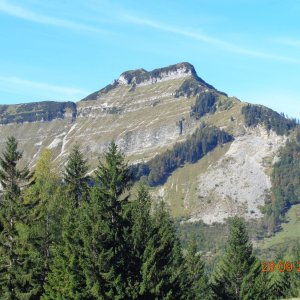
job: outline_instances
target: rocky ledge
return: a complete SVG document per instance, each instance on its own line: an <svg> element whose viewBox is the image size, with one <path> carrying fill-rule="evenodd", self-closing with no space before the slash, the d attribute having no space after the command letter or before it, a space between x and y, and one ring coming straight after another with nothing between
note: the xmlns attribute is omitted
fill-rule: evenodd
<svg viewBox="0 0 300 300"><path fill-rule="evenodd" d="M172 80L174 79L181 78L189 76L197 76L194 67L188 63L184 62L180 63L166 67L149 71L149 72L143 69L140 69L131 71L127 71L121 74L118 80L118 84L131 85L147 85L155 83L162 81Z"/></svg>
<svg viewBox="0 0 300 300"><path fill-rule="evenodd" d="M72 102L64 102L46 101L38 102L22 104L10 105L0 105L0 124L3 125L13 123L35 122L40 121L51 121L54 119L59 119L70 118L71 121L75 121L77 112L76 108L76 104Z"/></svg>

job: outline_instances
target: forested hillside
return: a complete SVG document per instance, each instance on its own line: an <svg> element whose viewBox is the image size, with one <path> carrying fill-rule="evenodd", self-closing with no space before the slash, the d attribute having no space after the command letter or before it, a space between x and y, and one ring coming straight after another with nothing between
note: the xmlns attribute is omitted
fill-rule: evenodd
<svg viewBox="0 0 300 300"><path fill-rule="evenodd" d="M286 118L284 114L280 114L266 107L259 105L253 105L249 104L243 107L242 112L245 117L245 125L253 127L257 125L262 124L269 130L274 130L277 134L282 135L287 134L293 129L297 126L297 119L292 119Z"/></svg>
<svg viewBox="0 0 300 300"><path fill-rule="evenodd" d="M281 222L285 220L285 214L290 207L294 204L300 203L300 140L298 136L297 140L292 139L287 141L286 146L281 149L278 162L274 164L271 178L272 182L272 197L270 202L268 202L264 210L269 220L269 224L274 232L276 231Z"/></svg>
<svg viewBox="0 0 300 300"><path fill-rule="evenodd" d="M261 262L254 256L244 222L241 218L236 217L231 220L227 245L215 269L210 273L205 273L205 258L198 253L195 239L190 240L186 249L182 248L174 223L164 202L153 202L145 186L141 185L131 201L132 177L124 156L112 142L93 175L95 184L90 186L86 176L88 162L84 157L78 146L73 147L60 177L54 169L51 157L51 150L47 149L42 153L32 174L27 168L19 169L19 163L23 157L15 138L9 137L0 159L0 181L3 188L0 200L0 299L192 299L276 299L287 296L294 296L298 294L299 286L299 273L279 272L262 272Z"/></svg>
<svg viewBox="0 0 300 300"><path fill-rule="evenodd" d="M132 167L132 171L136 180L141 179L142 176L150 186L154 186L163 184L170 174L177 168L181 166L185 163L194 163L200 159L209 152L219 145L222 145L233 140L232 136L224 131L216 127L207 127L203 126L197 129L192 135L187 138L185 142L177 143L169 150L161 154L156 156L147 163L141 163Z"/></svg>

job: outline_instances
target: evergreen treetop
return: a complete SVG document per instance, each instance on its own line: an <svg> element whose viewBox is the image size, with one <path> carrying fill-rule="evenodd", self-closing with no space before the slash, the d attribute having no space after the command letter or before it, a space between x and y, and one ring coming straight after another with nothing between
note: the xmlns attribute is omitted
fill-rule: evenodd
<svg viewBox="0 0 300 300"><path fill-rule="evenodd" d="M18 161L22 158L22 152L18 150L18 143L15 138L12 136L7 138L7 140L5 149L0 160L0 182L6 194L13 198L19 196L21 189L21 183L27 182L31 179L32 175L27 167L18 170L17 165Z"/></svg>
<svg viewBox="0 0 300 300"><path fill-rule="evenodd" d="M88 185L88 180L86 174L88 170L87 161L83 156L83 155L79 148L79 144L75 144L72 149L68 157L67 162L64 173L64 180L68 186L68 192L70 196L74 199L74 204L77 208L80 204L80 201L87 197Z"/></svg>
<svg viewBox="0 0 300 300"><path fill-rule="evenodd" d="M240 297L242 283L245 277L249 272L255 262L255 258L253 254L251 242L250 243L244 220L238 217L233 217L230 222L230 232L225 251L219 264L214 272L212 281L214 292L222 299L242 300L241 295Z"/></svg>

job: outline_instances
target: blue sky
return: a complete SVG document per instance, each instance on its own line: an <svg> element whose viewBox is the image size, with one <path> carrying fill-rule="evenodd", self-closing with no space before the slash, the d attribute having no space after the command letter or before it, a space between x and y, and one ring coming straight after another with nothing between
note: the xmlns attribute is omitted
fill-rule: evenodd
<svg viewBox="0 0 300 300"><path fill-rule="evenodd" d="M183 61L192 63L200 77L220 90L245 101L263 104L292 117L300 118L300 2L296 0L184 0L171 1L167 0L140 1L134 0L81 0L48 1L36 0L0 0L0 34L1 38L0 63L0 104L22 103L45 100L76 101L108 84L124 71L139 68L150 70Z"/></svg>

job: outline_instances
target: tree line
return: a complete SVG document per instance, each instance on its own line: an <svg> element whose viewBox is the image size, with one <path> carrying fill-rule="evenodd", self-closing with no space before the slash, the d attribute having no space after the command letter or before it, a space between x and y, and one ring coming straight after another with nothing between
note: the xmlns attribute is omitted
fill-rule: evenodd
<svg viewBox="0 0 300 300"><path fill-rule="evenodd" d="M267 227L271 233L277 231L281 223L285 221L285 214L291 206L300 202L300 139L296 137L296 139L291 139L286 142L285 146L280 149L279 157L280 159L274 164L271 178L272 184L272 196L270 200L263 209L266 216ZM296 136L300 130L296 131Z"/></svg>
<svg viewBox="0 0 300 300"><path fill-rule="evenodd" d="M62 179L58 176L53 161L51 151L47 149L42 153L32 174L27 168L20 169L19 164L22 154L18 149L18 143L14 137L9 137L6 143L6 147L0 159L0 181L3 189L0 200L0 299L174 299L278 299L279 297L295 295L298 288L299 279L296 273L261 273L261 262L254 256L243 219L236 217L230 221L230 232L226 248L220 261L211 275L206 273L204 256L199 255L195 239L191 239L186 249L182 249L174 223L164 202L152 200L146 186L140 185L136 194L131 195L133 181L130 169L115 143L111 143L93 176L94 184L90 185L87 176L88 165L78 146L74 146L62 171Z"/></svg>
<svg viewBox="0 0 300 300"><path fill-rule="evenodd" d="M141 163L134 165L131 167L135 180L140 180L141 178L151 186L155 186L163 184L174 170L175 170L185 163L194 163L196 162L219 145L222 145L233 140L233 137L225 131L213 126L210 127L203 125L203 127L195 129L197 130L183 142L177 143L170 149L161 154L157 155L147 163Z"/></svg>
<svg viewBox="0 0 300 300"><path fill-rule="evenodd" d="M296 128L299 123L299 120L287 118L283 113L280 114L266 107L259 105L253 105L249 104L242 107L242 113L245 117L245 124L248 126L255 126L261 124L265 126L267 130L273 130L279 135L287 135L292 129Z"/></svg>

